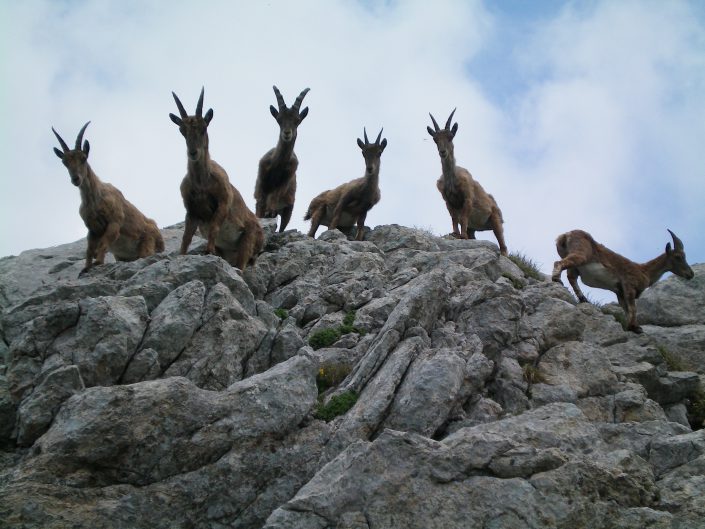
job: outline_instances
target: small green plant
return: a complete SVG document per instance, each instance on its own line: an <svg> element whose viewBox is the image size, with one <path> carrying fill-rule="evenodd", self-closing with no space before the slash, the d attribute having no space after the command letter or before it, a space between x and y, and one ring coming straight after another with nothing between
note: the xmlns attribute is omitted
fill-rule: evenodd
<svg viewBox="0 0 705 529"><path fill-rule="evenodd" d="M530 384L545 383L546 381L544 374L539 370L538 366L534 366L533 364L527 364L523 366L523 376L526 382Z"/></svg>
<svg viewBox="0 0 705 529"><path fill-rule="evenodd" d="M274 310L274 314L281 320L285 320L288 316L288 311L282 308L278 308Z"/></svg>
<svg viewBox="0 0 705 529"><path fill-rule="evenodd" d="M506 273L503 273L502 276L509 280L512 284L515 289L520 290L524 288L524 285L516 278Z"/></svg>
<svg viewBox="0 0 705 529"><path fill-rule="evenodd" d="M309 338L309 345L315 350L320 348L329 346L336 342L343 334L356 333L364 336L365 331L353 325L356 316L355 311L349 311L345 316L341 325L335 328L330 327L321 329L312 334Z"/></svg>
<svg viewBox="0 0 705 529"><path fill-rule="evenodd" d="M336 386L345 379L346 376L350 373L351 369L349 366L338 364L325 364L319 368L319 371L316 378L316 382L318 389L318 393L320 394L324 392L328 389Z"/></svg>
<svg viewBox="0 0 705 529"><path fill-rule="evenodd" d="M512 252L507 257L528 277L538 280L543 280L543 275L540 271L538 265L534 261L523 254L518 252Z"/></svg>
<svg viewBox="0 0 705 529"><path fill-rule="evenodd" d="M336 417L345 414L356 402L359 396L353 391L346 391L346 392L333 396L327 404L319 403L318 407L314 415L318 419L329 422Z"/></svg>
<svg viewBox="0 0 705 529"><path fill-rule="evenodd" d="M337 328L324 328L312 334L309 338L309 345L315 350L332 345L334 343L340 338L341 334Z"/></svg>
<svg viewBox="0 0 705 529"><path fill-rule="evenodd" d="M688 368L680 358L663 345L657 345L657 349L659 353L663 358L670 371L688 371Z"/></svg>
<svg viewBox="0 0 705 529"><path fill-rule="evenodd" d="M615 320L622 326L623 330L627 331L627 324L628 324L626 316L623 312L616 312L612 314Z"/></svg>
<svg viewBox="0 0 705 529"><path fill-rule="evenodd" d="M697 430L705 428L705 390L700 388L691 396L689 405L687 408L689 421L693 430Z"/></svg>

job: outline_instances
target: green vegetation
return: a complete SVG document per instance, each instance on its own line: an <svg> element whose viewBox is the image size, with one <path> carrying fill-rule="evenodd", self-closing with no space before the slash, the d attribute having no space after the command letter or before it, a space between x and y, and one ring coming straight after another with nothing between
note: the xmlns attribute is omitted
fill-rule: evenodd
<svg viewBox="0 0 705 529"><path fill-rule="evenodd" d="M536 263L525 255L518 252L511 252L507 257L518 267L519 267L526 276L538 280L543 280L544 276L540 271Z"/></svg>
<svg viewBox="0 0 705 529"><path fill-rule="evenodd" d="M503 273L502 276L509 280L512 284L515 289L519 290L523 289L524 285L516 278L506 273Z"/></svg>
<svg viewBox="0 0 705 529"><path fill-rule="evenodd" d="M329 422L336 417L344 414L356 403L358 396L354 391L347 391L331 398L327 405L320 402L314 415L316 418Z"/></svg>
<svg viewBox="0 0 705 529"><path fill-rule="evenodd" d="M288 318L288 311L282 308L278 308L274 310L274 314L281 320Z"/></svg>
<svg viewBox="0 0 705 529"><path fill-rule="evenodd" d="M326 364L319 368L319 371L316 378L316 382L318 389L318 393L320 394L332 387L336 386L345 379L346 376L350 373L351 369L349 366L337 364Z"/></svg>
<svg viewBox="0 0 705 529"><path fill-rule="evenodd" d="M309 337L309 345L315 350L324 347L328 347L337 341L343 334L356 333L364 336L365 331L356 327L353 325L355 318L355 311L350 311L345 316L341 325L335 328L330 327L321 329L313 334Z"/></svg>
<svg viewBox="0 0 705 529"><path fill-rule="evenodd" d="M670 371L689 371L688 367L683 363L683 361L670 351L665 346L661 345L657 345L657 349L659 353L663 358Z"/></svg>

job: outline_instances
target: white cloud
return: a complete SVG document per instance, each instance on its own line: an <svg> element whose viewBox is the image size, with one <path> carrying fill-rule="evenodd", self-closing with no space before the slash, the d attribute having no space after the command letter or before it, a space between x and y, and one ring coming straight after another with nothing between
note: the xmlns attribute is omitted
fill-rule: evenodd
<svg viewBox="0 0 705 529"><path fill-rule="evenodd" d="M277 84L289 104L305 86L312 87L304 102L311 112L298 131L299 185L292 227L307 230L302 218L309 200L319 192L362 174L362 160L355 142L364 125L372 136L383 126L389 145L383 157L381 174L382 202L368 214L368 224L396 223L429 227L442 234L451 230L448 215L434 184L441 171L437 151L425 130L430 110L440 122L457 106L456 157L498 201L504 213L508 247L525 252L548 268L556 257L552 242L560 232L578 227L591 231L597 239L637 260L649 259L666 243L666 225L682 235L692 260L704 260L705 246L698 229L703 224L705 108L705 33L703 16L689 3L600 2L580 10L568 5L551 16L543 14L498 66L515 91L504 102L495 98L482 70L468 67L499 41L511 41L519 19L510 24L478 2L354 3L310 0L305 2L178 2L2 3L0 16L12 22L4 33L2 75L7 82L4 100L2 206L5 234L0 243L0 255L82 238L85 230L77 213L80 196L51 150L55 142L49 126L54 125L69 142L87 119L92 166L101 178L118 186L130 200L164 226L182 220L184 211L177 187L185 171L184 141L167 116L176 109L170 91L174 90L192 112L201 86L206 85L205 105L216 112L210 130L211 151L251 206L258 158L274 145L278 129L267 108L276 101L270 85Z"/></svg>

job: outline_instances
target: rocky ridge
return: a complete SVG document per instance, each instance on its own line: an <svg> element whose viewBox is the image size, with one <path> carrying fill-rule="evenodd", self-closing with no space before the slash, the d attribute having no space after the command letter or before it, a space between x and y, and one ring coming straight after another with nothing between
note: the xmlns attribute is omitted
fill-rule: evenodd
<svg viewBox="0 0 705 529"><path fill-rule="evenodd" d="M644 335L626 334L607 308L577 303L566 288L549 281L529 278L490 242L449 240L397 225L376 227L360 243L332 230L313 240L295 231L277 234L266 220L267 244L256 265L243 274L215 256L177 255L181 228L163 229L167 252L134 262L105 264L80 278L85 241L0 259L0 527L183 528L564 528L701 528L705 513L705 434L698 414L705 372L705 265L696 265L693 281L670 277L648 290L638 304ZM330 421L321 420L321 406L346 395L354 405Z"/></svg>

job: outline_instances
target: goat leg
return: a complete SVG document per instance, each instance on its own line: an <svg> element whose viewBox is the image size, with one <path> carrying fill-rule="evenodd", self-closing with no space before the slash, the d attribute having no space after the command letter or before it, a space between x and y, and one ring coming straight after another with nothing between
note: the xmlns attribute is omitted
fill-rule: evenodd
<svg viewBox="0 0 705 529"><path fill-rule="evenodd" d="M180 251L180 255L185 255L187 252L197 228L198 228L198 224L196 220L191 216L187 213L185 220L185 225Z"/></svg>
<svg viewBox="0 0 705 529"><path fill-rule="evenodd" d="M281 217L279 231L280 233L284 231L290 220L292 215L293 209L293 204L291 205L285 206L281 212Z"/></svg>
<svg viewBox="0 0 705 529"><path fill-rule="evenodd" d="M579 274L576 268L569 268L567 271L568 280L576 295L579 301L583 303L588 302L588 301L584 294L583 294L577 281Z"/></svg>
<svg viewBox="0 0 705 529"><path fill-rule="evenodd" d="M364 239L364 226L367 212L364 212L358 216L357 223L357 229L356 240L361 241Z"/></svg>
<svg viewBox="0 0 705 529"><path fill-rule="evenodd" d="M105 232L98 238L94 265L101 265L104 263L105 255L110 247L118 239L120 232L120 224L117 222L110 222L106 228Z"/></svg>
<svg viewBox="0 0 705 529"><path fill-rule="evenodd" d="M88 272L92 266L96 251L97 242L99 237L89 231L87 236L87 240L86 259L84 267L79 274L79 277Z"/></svg>

